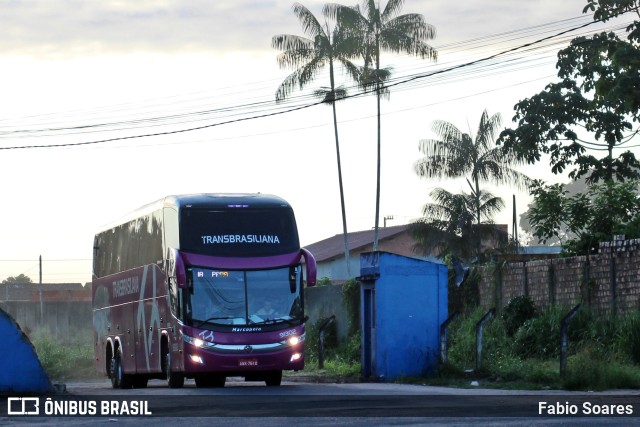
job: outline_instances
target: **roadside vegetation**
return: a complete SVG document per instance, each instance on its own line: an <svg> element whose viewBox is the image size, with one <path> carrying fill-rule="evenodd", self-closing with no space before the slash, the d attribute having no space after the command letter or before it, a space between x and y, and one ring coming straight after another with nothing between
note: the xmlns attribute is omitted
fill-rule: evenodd
<svg viewBox="0 0 640 427"><path fill-rule="evenodd" d="M55 337L43 331L37 331L29 335L30 339L35 348L39 359L50 380L55 383L68 380L99 379L104 377L96 372L93 361L94 353L92 343L91 332L81 333L64 340Z"/></svg>
<svg viewBox="0 0 640 427"><path fill-rule="evenodd" d="M442 366L436 378L428 379L428 384L468 386L475 380L482 387L541 389L591 390L640 388L640 310L624 316L595 316L587 310L582 310L572 319L568 331L568 349L567 370L564 376L560 376L560 322L571 307L554 306L538 314L529 297L519 297L513 299L502 311L485 325L482 365L476 370L476 324L487 311L480 308L453 321L449 329L449 344L448 363Z"/></svg>

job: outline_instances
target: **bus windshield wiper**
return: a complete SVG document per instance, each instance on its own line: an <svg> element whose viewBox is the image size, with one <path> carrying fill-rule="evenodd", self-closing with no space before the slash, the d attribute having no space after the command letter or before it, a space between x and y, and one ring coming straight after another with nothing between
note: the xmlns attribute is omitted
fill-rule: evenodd
<svg viewBox="0 0 640 427"><path fill-rule="evenodd" d="M193 326L197 328L203 325L205 323L215 320L229 320L237 318L236 316L225 316L221 317L212 317L207 319L200 322L197 325Z"/></svg>
<svg viewBox="0 0 640 427"><path fill-rule="evenodd" d="M282 318L278 318L274 319L267 319L260 321L256 322L252 321L249 323L252 324L258 325L262 324L266 325L279 323L282 322L286 323L290 325L296 325L297 323L293 320Z"/></svg>

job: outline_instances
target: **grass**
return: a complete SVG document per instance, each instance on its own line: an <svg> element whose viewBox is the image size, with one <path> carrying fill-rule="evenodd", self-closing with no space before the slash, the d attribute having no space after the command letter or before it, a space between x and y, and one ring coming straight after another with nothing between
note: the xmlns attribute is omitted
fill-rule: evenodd
<svg viewBox="0 0 640 427"><path fill-rule="evenodd" d="M569 327L567 372L560 376L559 348L560 344L560 320L570 310L566 307L553 307L541 313L533 313L519 300L520 307L527 312L525 316L514 315L513 310L505 310L509 315L496 317L485 325L482 366L480 370L475 369L475 326L485 310L478 309L466 316L457 319L450 325L449 364L441 367L436 377L424 380L431 385L440 385L470 387L471 381L476 380L484 388L594 390L617 389L640 389L640 376L637 338L640 337L640 311L621 316L595 316L585 310L573 319Z"/></svg>
<svg viewBox="0 0 640 427"><path fill-rule="evenodd" d="M623 316L596 317L587 312L580 313L571 323L569 333L569 354L566 374L561 376L559 370L559 324L566 307L556 307L531 317L511 314L504 318L497 316L486 324L484 335L483 364L480 370L475 369L475 325L484 313L479 309L454 321L449 328L449 363L440 366L437 375L429 378L402 378L398 382L470 388L472 381L477 381L484 388L543 390L548 389L587 390L622 389L640 389L640 311ZM84 334L62 341L42 332L36 332L30 336L43 367L53 382L60 381L103 378L94 369L92 340L90 334ZM307 332L306 369L298 373L285 373L292 376L314 375L330 379L355 380L360 378L360 336L356 333L339 346L334 331L327 331L324 368L318 369L317 342L317 328L312 325ZM515 326L514 319L519 319Z"/></svg>
<svg viewBox="0 0 640 427"><path fill-rule="evenodd" d="M91 334L87 333L80 334L74 337L62 340L54 337L43 331L37 331L31 334L30 339L36 350L36 352L44 369L52 382L87 379L95 379L104 377L96 372L94 364L94 353Z"/></svg>
<svg viewBox="0 0 640 427"><path fill-rule="evenodd" d="M320 369L316 358L311 357L306 360L304 371L301 371L297 373L290 373L287 375L312 376L321 376L347 378L360 378L361 368L359 361L345 360L339 357L333 357L325 360L323 369Z"/></svg>

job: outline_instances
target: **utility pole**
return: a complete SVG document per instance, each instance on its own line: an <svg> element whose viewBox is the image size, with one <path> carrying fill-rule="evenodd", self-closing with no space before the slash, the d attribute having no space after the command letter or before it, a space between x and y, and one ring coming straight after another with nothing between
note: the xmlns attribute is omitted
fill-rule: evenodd
<svg viewBox="0 0 640 427"><path fill-rule="evenodd" d="M43 308L42 289L42 257L40 254L39 259L39 292L40 314L40 322L41 326L44 326Z"/></svg>

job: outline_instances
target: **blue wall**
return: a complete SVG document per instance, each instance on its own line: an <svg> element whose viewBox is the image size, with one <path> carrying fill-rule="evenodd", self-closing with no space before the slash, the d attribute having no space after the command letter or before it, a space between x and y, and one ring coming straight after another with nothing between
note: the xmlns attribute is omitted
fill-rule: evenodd
<svg viewBox="0 0 640 427"><path fill-rule="evenodd" d="M43 369L32 345L16 323L7 313L0 309L0 334L3 342L0 348L0 393L6 394L17 393L44 393L52 391L52 386L48 377Z"/></svg>
<svg viewBox="0 0 640 427"><path fill-rule="evenodd" d="M372 336L373 343L371 351L375 352L371 357L371 375L381 380L393 380L400 377L423 376L432 374L437 367L439 348L439 326L447 319L447 269L445 265L382 252L366 253L361 256L361 277L370 277L369 281L364 281L362 293L367 288L374 291L373 299L375 323L375 330Z"/></svg>

